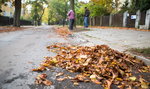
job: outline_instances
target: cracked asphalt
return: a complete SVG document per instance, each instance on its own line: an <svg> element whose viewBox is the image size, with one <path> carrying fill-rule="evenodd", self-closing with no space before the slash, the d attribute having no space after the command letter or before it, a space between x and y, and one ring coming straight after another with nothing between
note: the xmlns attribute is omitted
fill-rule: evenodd
<svg viewBox="0 0 150 89"><path fill-rule="evenodd" d="M91 33L91 31L82 32L76 33L66 39L62 37L61 37L55 33L52 26L40 26L38 27L33 27L23 30L19 31L9 32L0 33L0 89L103 89L102 86L96 84L90 83L80 83L79 86L74 86L70 80L66 80L62 82L60 82L56 81L56 79L55 75L59 72L63 72L67 75L73 76L76 74L74 73L70 73L60 68L53 68L48 71L42 72L47 74L48 75L48 79L52 81L54 85L49 86L37 85L34 84L35 77L40 73L34 72L32 72L31 69L38 67L44 58L42 57L49 56L55 56L56 54L52 52L49 52L46 48L46 46L56 43L69 43L79 45L90 45L107 43L104 38L108 37L109 36L105 34L101 35L102 32L109 34L111 34L112 33L108 31L106 32L101 30L98 32L95 31ZM120 41L114 39L114 43L113 45L107 44L110 46L114 46L116 41ZM117 89L116 86L112 86L112 89ZM145 36L139 34L139 36ZM92 34L95 37L91 37ZM102 36L97 36L100 35Z"/></svg>

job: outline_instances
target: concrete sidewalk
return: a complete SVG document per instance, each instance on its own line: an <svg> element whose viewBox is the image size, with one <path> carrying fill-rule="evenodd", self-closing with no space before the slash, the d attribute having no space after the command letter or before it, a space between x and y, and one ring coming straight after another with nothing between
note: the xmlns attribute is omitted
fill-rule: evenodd
<svg viewBox="0 0 150 89"><path fill-rule="evenodd" d="M125 51L126 49L133 48L137 48L150 47L150 32L139 31L131 30L127 30L111 29L100 29L92 28L91 27L92 31L88 31L75 33L77 35L78 35L87 40L95 45L98 44L96 45L104 44L109 45L111 47L116 49L120 51Z"/></svg>
<svg viewBox="0 0 150 89"><path fill-rule="evenodd" d="M96 45L100 45L104 44L109 46L114 49L122 52L126 51L127 49L134 48L145 48L150 47L150 32L143 31L129 30L113 29L102 29L94 28L90 28L90 31L85 31L74 33L76 35L85 40L88 40L88 43L82 44L81 45L89 46ZM149 66L150 64L150 60L147 59L143 57L139 56L136 56L146 62Z"/></svg>

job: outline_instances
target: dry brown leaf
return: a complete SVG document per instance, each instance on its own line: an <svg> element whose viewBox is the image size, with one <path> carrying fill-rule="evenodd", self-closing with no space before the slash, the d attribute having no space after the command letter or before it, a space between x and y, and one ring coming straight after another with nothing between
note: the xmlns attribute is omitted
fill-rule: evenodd
<svg viewBox="0 0 150 89"><path fill-rule="evenodd" d="M78 86L80 84L77 82L72 83L76 86Z"/></svg>
<svg viewBox="0 0 150 89"><path fill-rule="evenodd" d="M47 86L53 85L52 84L52 82L46 79L47 80L42 81L43 84Z"/></svg>
<svg viewBox="0 0 150 89"><path fill-rule="evenodd" d="M106 86L107 89L111 89L112 81L108 80L106 80L107 84L107 88Z"/></svg>
<svg viewBox="0 0 150 89"><path fill-rule="evenodd" d="M67 79L67 77L63 77L65 78L58 78L55 80L59 81L63 81Z"/></svg>
<svg viewBox="0 0 150 89"><path fill-rule="evenodd" d="M61 72L57 74L56 73L56 77L61 76L65 73Z"/></svg>
<svg viewBox="0 0 150 89"><path fill-rule="evenodd" d="M145 80L141 79L137 79L136 76L135 78L133 72L137 72L139 70L138 69L142 72L150 73L150 67L144 64L144 62L142 62L134 57L131 56L131 55L119 52L110 48L106 45L99 45L90 47L86 46L73 46L66 44L56 44L47 47L49 50L52 49L56 51L57 55L54 57L45 57L46 61L45 59L42 64L42 68L38 68L34 70L37 71L42 71L49 67L49 66L53 67L60 67L65 69L69 71L70 72L77 72L81 74L75 76L74 78L72 77L69 78L68 76L63 78L59 78L56 80L61 81L62 81L66 79L70 79L75 82L86 82L90 81L95 83L97 84L101 84L105 86L108 89L110 88L111 84L116 84L120 85L121 88L126 87L130 86L129 85L140 86L143 88L146 88L148 84ZM37 84L40 83L41 83L40 77L38 77L37 80ZM63 73L59 73L55 76L61 76L62 74ZM137 68L137 71L132 69L134 69ZM132 87L132 86L129 87L133 88Z"/></svg>
<svg viewBox="0 0 150 89"><path fill-rule="evenodd" d="M41 74L36 77L43 79L46 79L47 75L45 74Z"/></svg>
<svg viewBox="0 0 150 89"><path fill-rule="evenodd" d="M41 66L36 69L32 69L32 71L43 71L47 69L43 66Z"/></svg>
<svg viewBox="0 0 150 89"><path fill-rule="evenodd" d="M87 66L91 60L89 57L84 64L83 65L83 66Z"/></svg>
<svg viewBox="0 0 150 89"><path fill-rule="evenodd" d="M101 82L96 79L91 79L92 82L96 84L101 84Z"/></svg>

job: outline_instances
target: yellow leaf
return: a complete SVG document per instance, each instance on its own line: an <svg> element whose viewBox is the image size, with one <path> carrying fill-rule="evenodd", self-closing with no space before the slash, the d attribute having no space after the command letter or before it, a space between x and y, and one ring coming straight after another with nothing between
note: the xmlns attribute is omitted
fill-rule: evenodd
<svg viewBox="0 0 150 89"><path fill-rule="evenodd" d="M129 77L129 78L131 81L135 81L136 79L136 77L134 75L133 77Z"/></svg>
<svg viewBox="0 0 150 89"><path fill-rule="evenodd" d="M50 66L50 65L46 63L42 63L41 65L46 67Z"/></svg>
<svg viewBox="0 0 150 89"><path fill-rule="evenodd" d="M90 77L90 79L96 79L96 75L94 74L93 73Z"/></svg>
<svg viewBox="0 0 150 89"><path fill-rule="evenodd" d="M115 78L117 79L115 80L122 81L122 79L120 78Z"/></svg>
<svg viewBox="0 0 150 89"><path fill-rule="evenodd" d="M141 84L141 88L144 89L149 89L149 84L145 82L144 82L142 83Z"/></svg>
<svg viewBox="0 0 150 89"><path fill-rule="evenodd" d="M77 82L72 83L76 86L78 86L80 84Z"/></svg>

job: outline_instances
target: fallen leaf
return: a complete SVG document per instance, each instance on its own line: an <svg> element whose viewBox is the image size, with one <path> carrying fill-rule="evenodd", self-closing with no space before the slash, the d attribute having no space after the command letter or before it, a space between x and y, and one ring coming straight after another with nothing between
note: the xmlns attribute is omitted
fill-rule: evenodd
<svg viewBox="0 0 150 89"><path fill-rule="evenodd" d="M77 82L72 83L76 86L78 86L80 84Z"/></svg>
<svg viewBox="0 0 150 89"><path fill-rule="evenodd" d="M129 77L129 78L131 81L135 81L137 79L134 75L133 77Z"/></svg>
<svg viewBox="0 0 150 89"><path fill-rule="evenodd" d="M101 84L101 82L96 79L92 79L91 81L96 84Z"/></svg>
<svg viewBox="0 0 150 89"><path fill-rule="evenodd" d="M60 76L64 74L65 73L61 72L57 74L56 73L56 77Z"/></svg>
<svg viewBox="0 0 150 89"><path fill-rule="evenodd" d="M94 74L93 73L90 77L90 79L96 79L96 75Z"/></svg>
<svg viewBox="0 0 150 89"><path fill-rule="evenodd" d="M150 83L146 82L147 81L140 76L139 80L141 83L141 88L144 89L149 89L149 85Z"/></svg>
<svg viewBox="0 0 150 89"><path fill-rule="evenodd" d="M41 66L36 69L32 69L32 71L43 71L47 69L43 66Z"/></svg>
<svg viewBox="0 0 150 89"><path fill-rule="evenodd" d="M45 80L41 82L45 85L48 86L52 85L52 82L48 80Z"/></svg>
<svg viewBox="0 0 150 89"><path fill-rule="evenodd" d="M66 44L59 43L47 47L49 51L50 49L55 50L57 55L53 57L45 57L44 62L43 60L41 68L33 69L33 71L43 71L47 69L49 69L49 67L60 67L70 72L76 72L81 73L73 77L69 77L59 78L55 79L58 81L62 81L66 79L71 79L71 81L76 82L92 82L98 84L102 84L105 88L110 89L111 85L114 84L115 84L121 87L121 88L126 87L132 88L134 86L133 85L137 87L147 88L148 84L143 78L138 79L134 76L133 72L138 72L138 69L140 72L144 72L149 73L150 71L150 67L146 65L140 60L135 58L128 54L120 52L116 50L112 49L106 45L86 46L78 46ZM43 81L47 79L45 77L41 78L42 77L37 77L36 79L36 83L38 84L40 83L41 85L41 80ZM59 73L55 75L57 76L56 77L63 75L63 73ZM59 27L59 31L61 30Z"/></svg>
<svg viewBox="0 0 150 89"><path fill-rule="evenodd" d="M58 78L55 80L59 81L63 81L67 79L67 77L63 77L65 78Z"/></svg>

